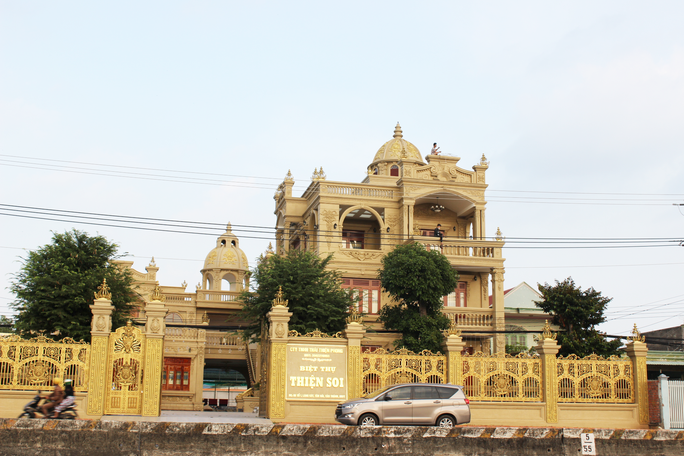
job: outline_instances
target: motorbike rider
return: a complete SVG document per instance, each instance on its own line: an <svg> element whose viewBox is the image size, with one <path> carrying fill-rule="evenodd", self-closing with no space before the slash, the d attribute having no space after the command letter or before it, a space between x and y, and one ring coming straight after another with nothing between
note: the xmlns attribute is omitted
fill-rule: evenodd
<svg viewBox="0 0 684 456"><path fill-rule="evenodd" d="M52 418L58 418L60 413L66 409L67 407L72 406L75 402L74 392L72 382L69 378L64 381L64 398L54 409Z"/></svg>
<svg viewBox="0 0 684 456"><path fill-rule="evenodd" d="M61 385L61 379L55 377L53 381L54 388L52 393L45 398L49 401L41 407L41 411L45 416L49 416L49 411L53 409L63 401L64 397L64 390Z"/></svg>

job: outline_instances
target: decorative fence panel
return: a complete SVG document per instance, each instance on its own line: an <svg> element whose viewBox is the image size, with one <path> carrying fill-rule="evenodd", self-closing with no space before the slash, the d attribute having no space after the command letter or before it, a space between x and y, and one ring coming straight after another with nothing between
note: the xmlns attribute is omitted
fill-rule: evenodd
<svg viewBox="0 0 684 456"><path fill-rule="evenodd" d="M368 351L362 352L362 359L363 393L367 394L386 386L398 383L446 383L446 356L434 354L426 350L418 354L412 352L406 349L400 349L393 352L389 352L383 349L379 349L373 352Z"/></svg>
<svg viewBox="0 0 684 456"><path fill-rule="evenodd" d="M75 391L87 391L90 353L90 345L82 341L77 342L69 337L57 342L42 336L28 340L12 334L12 336L0 337L0 389L11 390L23 390L46 389L52 388L52 378L72 379Z"/></svg>
<svg viewBox="0 0 684 456"><path fill-rule="evenodd" d="M480 352L470 356L462 355L462 381L466 395L472 400L482 401L539 402L543 401L543 392L541 359L537 356L521 354L514 357L502 354L494 355L485 355Z"/></svg>
<svg viewBox="0 0 684 456"><path fill-rule="evenodd" d="M599 403L635 403L635 393L633 366L631 360L613 356L607 359L596 355L580 358L575 355L570 355L566 358L560 357L557 360L558 402L576 403L580 402Z"/></svg>

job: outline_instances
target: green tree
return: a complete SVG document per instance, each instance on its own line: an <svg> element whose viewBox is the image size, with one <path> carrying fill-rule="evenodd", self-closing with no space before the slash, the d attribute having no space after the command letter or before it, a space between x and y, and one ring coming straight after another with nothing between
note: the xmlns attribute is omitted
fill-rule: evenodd
<svg viewBox="0 0 684 456"><path fill-rule="evenodd" d="M613 299L601 296L601 293L591 288L583 290L569 277L562 282L556 281L556 285L538 284L538 288L543 297L543 301L535 301L536 306L552 315L552 321L562 329L558 334L558 341L561 347L559 354L565 356L572 354L582 357L587 356L593 353L603 356L620 355L621 340L608 340L605 334L597 330L595 326L607 320L604 315L607 304Z"/></svg>
<svg viewBox="0 0 684 456"><path fill-rule="evenodd" d="M117 254L117 245L100 236L92 236L73 229L62 234L53 232L52 242L34 251L29 252L27 257L22 259L22 268L14 277L10 290L18 297L11 305L18 313L15 319L15 330L24 337L31 337L39 333L58 340L68 337L90 341L90 326L92 315L89 306L94 300L94 293L105 278L112 294L113 314L113 328L123 325L130 314L136 296L132 288L133 280L129 272L110 262L121 256Z"/></svg>
<svg viewBox="0 0 684 456"><path fill-rule="evenodd" d="M320 258L317 254L307 251L291 250L281 255L271 255L261 259L252 272L252 279L258 284L255 292L246 291L241 294L240 299L245 303L240 316L249 323L245 331L245 337L258 340L262 323L266 321L266 314L270 311L280 285L292 315L288 327L303 334L317 329L329 335L344 329L349 310L355 303L352 290L341 289L341 279L338 272L326 269L332 257Z"/></svg>
<svg viewBox="0 0 684 456"><path fill-rule="evenodd" d="M384 289L396 301L398 305L383 306L379 319L386 329L400 331L403 337L396 342L396 346L403 346L416 353L426 349L435 352L440 351L443 338L442 331L449 327L450 321L442 312L444 296L454 291L457 284L458 274L443 254L435 250L428 251L418 242L397 247L382 259L382 265L378 275Z"/></svg>

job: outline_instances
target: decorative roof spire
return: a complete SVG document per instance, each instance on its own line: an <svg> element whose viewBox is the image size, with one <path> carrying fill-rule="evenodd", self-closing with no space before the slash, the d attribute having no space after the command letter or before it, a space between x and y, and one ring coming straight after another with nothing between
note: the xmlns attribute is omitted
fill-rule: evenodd
<svg viewBox="0 0 684 456"><path fill-rule="evenodd" d="M395 128L393 137L396 138L403 138L402 130L400 125L398 121L397 124Z"/></svg>
<svg viewBox="0 0 684 456"><path fill-rule="evenodd" d="M284 180L284 181L289 182L294 182L293 176L292 175L291 170L288 169L288 172Z"/></svg>
<svg viewBox="0 0 684 456"><path fill-rule="evenodd" d="M226 233L231 233L232 235L232 225L229 221L226 227Z"/></svg>

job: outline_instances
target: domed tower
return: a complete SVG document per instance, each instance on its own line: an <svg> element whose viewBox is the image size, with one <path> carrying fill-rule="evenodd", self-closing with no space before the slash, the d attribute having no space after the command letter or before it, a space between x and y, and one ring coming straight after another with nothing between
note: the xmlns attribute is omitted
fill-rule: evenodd
<svg viewBox="0 0 684 456"><path fill-rule="evenodd" d="M239 240L232 232L231 224L229 222L225 233L218 237L216 247L207 254L202 271L202 289L214 291L231 291L240 292L248 288L248 263L247 258L243 251L239 248Z"/></svg>
<svg viewBox="0 0 684 456"><path fill-rule="evenodd" d="M401 127L398 122L394 131L393 139L388 141L380 147L368 169L369 175L397 177L401 177L399 161L423 165L424 163L420 153L416 146L404 139Z"/></svg>

